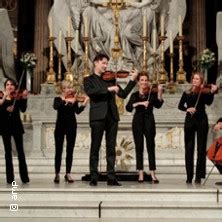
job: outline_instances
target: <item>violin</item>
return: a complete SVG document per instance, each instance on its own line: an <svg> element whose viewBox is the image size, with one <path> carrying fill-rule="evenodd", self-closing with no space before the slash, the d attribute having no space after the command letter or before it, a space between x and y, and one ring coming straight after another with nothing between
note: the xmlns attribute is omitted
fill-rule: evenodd
<svg viewBox="0 0 222 222"><path fill-rule="evenodd" d="M202 87L197 87L193 90L191 91L194 93L199 94L199 93L203 94L207 94L211 93L212 85L213 84L207 84ZM217 89L215 93L218 93L219 89L217 86Z"/></svg>
<svg viewBox="0 0 222 222"><path fill-rule="evenodd" d="M72 92L74 93L69 94L65 96L65 99L71 99L76 97L76 101L79 102L84 102L84 101L86 97L83 95L76 95L76 93Z"/></svg>
<svg viewBox="0 0 222 222"><path fill-rule="evenodd" d="M22 99L24 95L23 94L25 90L26 89L19 89L21 90L17 90L10 93L9 97L10 99L14 99L18 100Z"/></svg>
<svg viewBox="0 0 222 222"><path fill-rule="evenodd" d="M144 93L146 94L153 93L158 93L158 84L152 84L150 85L146 88Z"/></svg>
<svg viewBox="0 0 222 222"><path fill-rule="evenodd" d="M129 72L125 71L114 72L110 71L107 71L103 73L101 77L102 77L103 80L108 81L115 80L117 78L125 78L129 76Z"/></svg>

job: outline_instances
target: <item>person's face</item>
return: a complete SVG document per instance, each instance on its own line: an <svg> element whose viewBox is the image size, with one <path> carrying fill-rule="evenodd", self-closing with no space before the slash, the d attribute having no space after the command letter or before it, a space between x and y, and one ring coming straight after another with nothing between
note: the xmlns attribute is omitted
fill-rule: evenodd
<svg viewBox="0 0 222 222"><path fill-rule="evenodd" d="M140 89L146 89L148 86L149 82L147 76L142 76L139 78L138 85Z"/></svg>
<svg viewBox="0 0 222 222"><path fill-rule="evenodd" d="M73 87L72 87L68 85L65 86L64 87L63 85L62 90L65 95L69 95L73 93L74 92Z"/></svg>
<svg viewBox="0 0 222 222"><path fill-rule="evenodd" d="M202 83L201 80L200 75L196 74L194 74L192 81L192 85L196 87L200 87Z"/></svg>
<svg viewBox="0 0 222 222"><path fill-rule="evenodd" d="M5 90L10 93L10 92L14 92L15 90L15 86L11 81L7 81L5 86Z"/></svg>
<svg viewBox="0 0 222 222"><path fill-rule="evenodd" d="M107 58L103 58L102 60L95 61L95 71L99 74L101 74L105 72L107 68L108 64L108 62Z"/></svg>

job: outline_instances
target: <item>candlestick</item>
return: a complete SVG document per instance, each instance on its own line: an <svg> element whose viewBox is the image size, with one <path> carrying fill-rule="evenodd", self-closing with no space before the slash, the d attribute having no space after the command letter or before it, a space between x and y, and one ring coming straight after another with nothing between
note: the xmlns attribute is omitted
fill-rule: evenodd
<svg viewBox="0 0 222 222"><path fill-rule="evenodd" d="M179 15L178 20L179 36L180 36L184 35L182 33L182 19L181 15Z"/></svg>
<svg viewBox="0 0 222 222"><path fill-rule="evenodd" d="M173 54L173 41L172 34L172 30L169 31L170 35L169 37L170 45L170 53Z"/></svg>
<svg viewBox="0 0 222 222"><path fill-rule="evenodd" d="M49 37L52 37L53 36L52 23L52 17L50 15L49 20Z"/></svg>
<svg viewBox="0 0 222 222"><path fill-rule="evenodd" d="M147 35L147 19L145 15L143 17L143 37L146 37Z"/></svg>
<svg viewBox="0 0 222 222"><path fill-rule="evenodd" d="M86 17L84 17L84 35L85 33L84 37L88 37L88 18Z"/></svg>
<svg viewBox="0 0 222 222"><path fill-rule="evenodd" d="M161 15L161 36L164 36L164 15Z"/></svg>
<svg viewBox="0 0 222 222"><path fill-rule="evenodd" d="M153 51L155 54L156 50L156 30L154 27L153 32Z"/></svg>
<svg viewBox="0 0 222 222"><path fill-rule="evenodd" d="M59 34L59 40L58 49L58 53L61 54L62 46L62 32L60 29Z"/></svg>
<svg viewBox="0 0 222 222"><path fill-rule="evenodd" d="M71 18L72 17L68 16L67 25L67 32L68 30L67 36L70 37L71 35Z"/></svg>

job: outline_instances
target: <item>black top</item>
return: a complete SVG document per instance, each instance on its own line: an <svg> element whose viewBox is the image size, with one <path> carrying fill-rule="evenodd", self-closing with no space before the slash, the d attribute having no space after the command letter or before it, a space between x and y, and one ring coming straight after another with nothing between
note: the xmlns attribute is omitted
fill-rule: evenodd
<svg viewBox="0 0 222 222"><path fill-rule="evenodd" d="M56 110L57 110L56 129L72 129L77 127L76 116L75 118L75 113L78 114L82 112L84 110L85 106L80 106L79 108L78 102L72 103L67 103L60 97L55 97L54 100L53 108Z"/></svg>
<svg viewBox="0 0 222 222"><path fill-rule="evenodd" d="M186 111L188 109L186 108L195 107L196 102L198 98L198 94L197 93L189 92L184 92L182 96L178 105L178 109L182 111ZM194 117L201 116L206 113L205 110L205 105L211 105L213 101L214 97L214 94L208 93L207 94L203 93L200 96L199 100L196 107L196 111L193 116ZM187 115L191 116L191 114L187 112L186 116Z"/></svg>
<svg viewBox="0 0 222 222"><path fill-rule="evenodd" d="M13 100L8 100L6 99L2 105L0 105L0 129L0 133L3 134L13 135L16 134L23 134L24 132L24 130L22 122L20 116L20 111L23 112L25 112L27 107L27 99L21 99L16 101L15 103L13 112L8 112L6 108L13 105Z"/></svg>
<svg viewBox="0 0 222 222"><path fill-rule="evenodd" d="M110 92L108 91L108 87L115 85L115 81L107 81L103 80L99 75L93 74L92 75L84 79L84 89L86 93L90 98L90 121L101 120L105 119L108 110L110 111L115 121L119 121L119 115L117 107L115 98L115 94L114 92ZM119 93L117 95L122 98L126 98L127 96L135 85L135 81L130 80L126 87L123 89L118 85L119 89Z"/></svg>
<svg viewBox="0 0 222 222"><path fill-rule="evenodd" d="M149 100L149 104L147 108L145 106L141 105L136 106L135 108L136 112L135 115L143 115L152 114L153 112L153 107L158 108L160 108L162 105L164 101L163 100L159 100L157 96L157 93L151 93L150 96ZM133 106L134 103L139 102L147 101L148 99L148 95L140 95L138 90L137 92L133 93L130 98L129 101L126 106L126 110L131 113L134 107Z"/></svg>

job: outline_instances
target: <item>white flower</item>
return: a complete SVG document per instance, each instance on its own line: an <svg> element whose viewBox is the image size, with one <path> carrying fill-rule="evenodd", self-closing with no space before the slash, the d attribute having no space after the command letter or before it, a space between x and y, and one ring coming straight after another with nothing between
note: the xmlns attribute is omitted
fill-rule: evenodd
<svg viewBox="0 0 222 222"><path fill-rule="evenodd" d="M133 159L133 157L130 152L133 148L131 145L133 143L130 141L128 141L124 138L123 137L119 145L116 146L116 164L119 165L122 170L127 170L130 164L131 159Z"/></svg>
<svg viewBox="0 0 222 222"><path fill-rule="evenodd" d="M216 59L215 58L215 53L211 51L208 49L204 49L200 56L199 63L200 68L204 69L208 69L213 66L214 63Z"/></svg>
<svg viewBox="0 0 222 222"><path fill-rule="evenodd" d="M34 68L36 66L37 60L37 59L34 53L32 53L26 52L22 54L20 61L23 68L23 69Z"/></svg>

